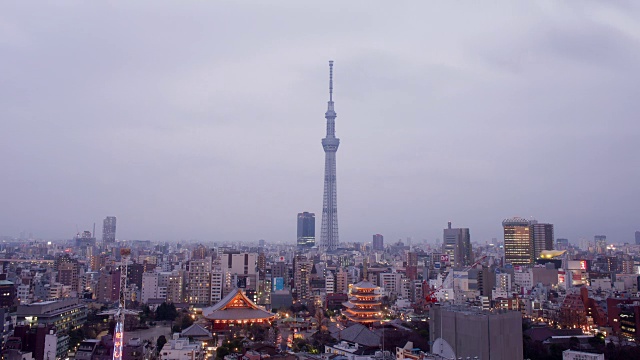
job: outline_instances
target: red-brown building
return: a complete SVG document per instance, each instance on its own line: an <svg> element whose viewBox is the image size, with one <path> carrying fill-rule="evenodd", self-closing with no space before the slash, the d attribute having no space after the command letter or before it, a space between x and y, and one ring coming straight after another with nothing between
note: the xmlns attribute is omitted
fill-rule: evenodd
<svg viewBox="0 0 640 360"><path fill-rule="evenodd" d="M601 327L608 326L607 314L601 306L592 298L588 297L588 290L585 286L580 289L581 293L581 297L586 311L586 315L592 318L594 324Z"/></svg>
<svg viewBox="0 0 640 360"><path fill-rule="evenodd" d="M607 298L607 305L609 325L612 329L614 333L628 337L633 337L640 340L640 298Z"/></svg>
<svg viewBox="0 0 640 360"><path fill-rule="evenodd" d="M568 294L565 298L560 308L559 321L560 325L567 327L583 327L587 325L586 312L585 306L580 295L574 294Z"/></svg>

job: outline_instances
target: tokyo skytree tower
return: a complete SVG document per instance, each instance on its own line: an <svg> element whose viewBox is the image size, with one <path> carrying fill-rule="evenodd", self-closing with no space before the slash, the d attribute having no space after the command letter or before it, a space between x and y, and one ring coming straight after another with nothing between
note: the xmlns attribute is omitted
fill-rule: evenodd
<svg viewBox="0 0 640 360"><path fill-rule="evenodd" d="M326 137L322 139L322 143L325 153L325 163L324 186L322 221L321 234L321 249L324 251L332 251L337 249L339 242L338 227L337 204L336 165L336 153L339 146L340 140L335 137L335 119L337 114L334 110L334 103L332 98L333 92L333 61L329 61L330 72L328 108L325 115L327 121L326 130Z"/></svg>

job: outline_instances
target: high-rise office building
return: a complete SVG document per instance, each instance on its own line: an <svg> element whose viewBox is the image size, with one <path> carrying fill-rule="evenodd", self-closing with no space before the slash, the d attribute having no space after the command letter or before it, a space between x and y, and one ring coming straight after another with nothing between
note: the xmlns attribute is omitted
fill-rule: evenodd
<svg viewBox="0 0 640 360"><path fill-rule="evenodd" d="M187 299L190 304L209 305L211 302L211 284L212 262L211 256L204 259L194 259L189 261L188 266L188 280L187 287L188 291L187 295Z"/></svg>
<svg viewBox="0 0 640 360"><path fill-rule="evenodd" d="M451 222L448 222L448 228L444 229L443 234L443 252L449 256L449 261L456 267L468 266L472 264L472 251L470 239L470 233L468 228L452 228Z"/></svg>
<svg viewBox="0 0 640 360"><path fill-rule="evenodd" d="M80 266L77 259L73 259L67 254L57 257L54 265L55 269L58 273L58 282L66 286L70 286L71 290L76 292L79 290L78 287L79 282Z"/></svg>
<svg viewBox="0 0 640 360"><path fill-rule="evenodd" d="M332 98L333 90L333 61L330 61L330 79L328 108L325 114L327 122L326 129L326 137L322 139L322 145L325 152L324 191L323 202L323 207L321 231L321 245L323 251L332 251L336 249L339 243L338 224L337 201L336 164L336 153L338 149L340 141L335 135L335 119L337 115L334 109L334 103Z"/></svg>
<svg viewBox="0 0 640 360"><path fill-rule="evenodd" d="M166 301L169 303L179 303L184 301L184 278L185 276L183 270L174 270L169 276L167 280L167 291Z"/></svg>
<svg viewBox="0 0 640 360"><path fill-rule="evenodd" d="M375 234L374 236L373 234L373 250L376 251L382 251L384 250L384 246L383 235L379 234Z"/></svg>
<svg viewBox="0 0 640 360"><path fill-rule="evenodd" d="M118 301L120 297L120 270L116 271L102 271L99 276L98 281L96 288L96 299L100 302L109 302Z"/></svg>
<svg viewBox="0 0 640 360"><path fill-rule="evenodd" d="M545 250L553 250L554 240L554 229L553 224L549 224L539 223L536 221L531 221L530 224L532 231L534 250L534 259L538 259L540 257L540 253Z"/></svg>
<svg viewBox="0 0 640 360"><path fill-rule="evenodd" d="M604 254L606 253L607 243L607 239L605 235L595 235L594 238L595 246L595 250L597 254Z"/></svg>
<svg viewBox="0 0 640 360"><path fill-rule="evenodd" d="M311 273L313 266L313 262L309 260L303 255L297 255L294 260L294 284L296 291L298 301L305 302L311 300L311 296L312 294L310 286L310 281Z"/></svg>
<svg viewBox="0 0 640 360"><path fill-rule="evenodd" d="M569 245L569 240L565 238L559 238L557 239L556 240L556 248L559 250L567 250L567 249Z"/></svg>
<svg viewBox="0 0 640 360"><path fill-rule="evenodd" d="M159 298L158 296L159 280L159 274L154 272L155 273L143 273L142 279L141 296L140 300L143 304L147 304L150 299L155 299Z"/></svg>
<svg viewBox="0 0 640 360"><path fill-rule="evenodd" d="M412 281L417 279L417 278L418 257L416 252L408 252L407 254L406 271L406 276ZM367 281L367 279L364 280Z"/></svg>
<svg viewBox="0 0 640 360"><path fill-rule="evenodd" d="M191 259L196 260L202 260L210 256L210 251L206 247L201 244L200 244L196 246L192 252L192 254Z"/></svg>
<svg viewBox="0 0 640 360"><path fill-rule="evenodd" d="M506 263L514 265L529 265L534 263L534 247L532 233L529 221L525 219L517 217L506 219L502 222L504 233L504 240L505 262Z"/></svg>
<svg viewBox="0 0 640 360"><path fill-rule="evenodd" d="M236 288L241 288L246 290L257 290L259 276L258 267L258 253L254 253L231 251L223 254L219 255L219 261L221 266L221 270L224 274L224 280L223 297Z"/></svg>
<svg viewBox="0 0 640 360"><path fill-rule="evenodd" d="M103 242L103 246L109 244L115 243L116 235L116 217L109 216L104 219L103 224L103 236L102 238Z"/></svg>
<svg viewBox="0 0 640 360"><path fill-rule="evenodd" d="M635 234L635 243L636 245L640 245L640 231L636 231Z"/></svg>
<svg viewBox="0 0 640 360"><path fill-rule="evenodd" d="M82 234L78 233L75 238L75 253L83 257L89 257L96 254L95 247L96 243L96 239L91 231L84 231Z"/></svg>
<svg viewBox="0 0 640 360"><path fill-rule="evenodd" d="M336 289L336 293L342 294L346 294L348 293L349 281L348 273L342 268L338 268L334 277L335 285Z"/></svg>
<svg viewBox="0 0 640 360"><path fill-rule="evenodd" d="M303 212L297 214L297 246L300 248L309 248L315 246L315 213Z"/></svg>

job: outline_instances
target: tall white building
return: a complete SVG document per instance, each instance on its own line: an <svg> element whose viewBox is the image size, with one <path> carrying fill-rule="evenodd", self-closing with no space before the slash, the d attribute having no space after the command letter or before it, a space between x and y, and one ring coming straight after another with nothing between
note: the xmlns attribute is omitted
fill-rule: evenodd
<svg viewBox="0 0 640 360"><path fill-rule="evenodd" d="M403 297L403 293L402 274L398 273L379 273L380 281L380 286L381 288L387 296L392 296Z"/></svg>
<svg viewBox="0 0 640 360"><path fill-rule="evenodd" d="M308 301L312 300L312 294L310 284L311 273L313 266L313 262L305 257L303 256L297 256L295 260L294 273L294 284L297 296L297 301Z"/></svg>
<svg viewBox="0 0 640 360"><path fill-rule="evenodd" d="M166 300L169 289L169 284L172 273L170 272L164 271L159 273L158 274L158 285L157 298Z"/></svg>
<svg viewBox="0 0 640 360"><path fill-rule="evenodd" d="M16 292L17 297L20 301L20 304L23 305L31 303L32 299L30 289L31 289L30 285L26 284L21 284L17 286L17 294Z"/></svg>
<svg viewBox="0 0 640 360"><path fill-rule="evenodd" d="M343 268L339 268L336 273L335 275L336 293L341 294L348 294L349 290L349 287L348 274Z"/></svg>
<svg viewBox="0 0 640 360"><path fill-rule="evenodd" d="M522 288L529 290L533 288L534 284L534 276L533 269L529 268L514 272L513 282L517 287Z"/></svg>
<svg viewBox="0 0 640 360"><path fill-rule="evenodd" d="M180 303L184 301L184 294L183 290L184 286L184 272L181 270L173 270L167 282L167 288L166 301L169 303Z"/></svg>
<svg viewBox="0 0 640 360"><path fill-rule="evenodd" d="M258 253L223 253L219 255L221 269L224 275L224 285L222 297L224 296L237 287L241 288L257 290L258 271L257 266Z"/></svg>
<svg viewBox="0 0 640 360"><path fill-rule="evenodd" d="M328 270L325 279L325 291L327 295L329 294L333 294L335 291L335 278L332 272Z"/></svg>
<svg viewBox="0 0 640 360"><path fill-rule="evenodd" d="M211 302L211 282L212 260L211 256L203 259L191 260L189 261L188 284L188 294L187 299L189 303L194 304L209 305Z"/></svg>
<svg viewBox="0 0 640 360"><path fill-rule="evenodd" d="M224 273L220 266L214 266L211 275L211 304L215 304L221 300L223 292L224 286Z"/></svg>
<svg viewBox="0 0 640 360"><path fill-rule="evenodd" d="M512 290L512 278L511 274L507 273L500 273L496 274L496 288L499 289L509 292L513 291Z"/></svg>
<svg viewBox="0 0 640 360"><path fill-rule="evenodd" d="M141 297L140 299L141 303L146 304L148 303L150 299L154 299L158 298L158 282L159 278L158 273L151 273L147 272L142 274L142 280Z"/></svg>

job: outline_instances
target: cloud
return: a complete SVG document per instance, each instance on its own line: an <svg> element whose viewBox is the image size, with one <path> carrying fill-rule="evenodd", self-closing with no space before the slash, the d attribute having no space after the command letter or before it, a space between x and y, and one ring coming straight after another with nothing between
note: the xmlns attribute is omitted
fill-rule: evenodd
<svg viewBox="0 0 640 360"><path fill-rule="evenodd" d="M0 115L1 187L7 190L7 207L0 211L0 234L15 235L23 229L45 238L69 237L78 225L85 228L107 215L118 215L119 237L165 240L197 239L201 241L294 240L296 212L315 211L320 225L322 190L324 115L327 98L327 60L335 59L337 132L342 141L338 155L338 197L341 236L344 241L369 241L371 233L383 233L390 239L412 236L416 239L437 239L448 220L471 229L475 241L501 237L500 220L513 215L532 216L556 224L558 236L583 239L602 232L619 241L629 240L636 229L639 199L635 190L640 174L635 164L635 140L639 134L633 95L638 92L638 7L634 2L563 4L553 2L484 4L404 4L375 8L364 2L209 3L140 2L123 4L72 2L44 4L9 3L0 5Z"/></svg>

